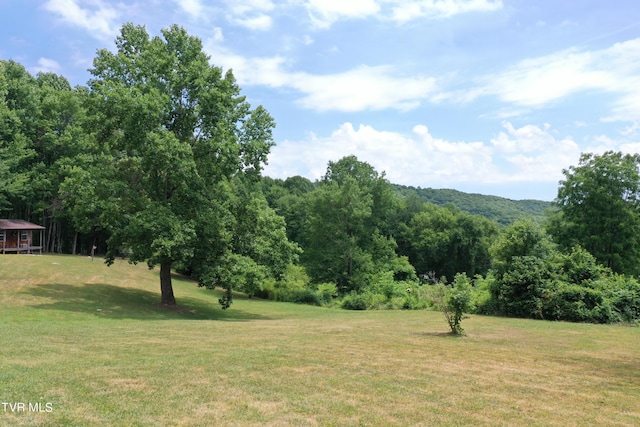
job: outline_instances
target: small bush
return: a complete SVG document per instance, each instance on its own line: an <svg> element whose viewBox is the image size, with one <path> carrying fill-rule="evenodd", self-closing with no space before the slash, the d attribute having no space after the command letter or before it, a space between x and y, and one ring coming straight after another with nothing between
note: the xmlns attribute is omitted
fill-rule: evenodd
<svg viewBox="0 0 640 427"><path fill-rule="evenodd" d="M477 274L474 279L472 291L472 306L474 307L473 312L479 314L489 315L498 313L499 307L498 302L491 296L491 287L495 280L490 274L485 278Z"/></svg>
<svg viewBox="0 0 640 427"><path fill-rule="evenodd" d="M433 305L441 310L453 334L461 336L464 332L460 322L465 318L464 314L473 310L471 284L465 273L460 273L455 276L453 284L449 287L441 283L434 285L430 295Z"/></svg>
<svg viewBox="0 0 640 427"><path fill-rule="evenodd" d="M336 284L332 283L322 283L317 286L316 293L318 301L319 301L320 305L327 306L331 305L336 297L338 296L338 289Z"/></svg>
<svg viewBox="0 0 640 427"><path fill-rule="evenodd" d="M367 310L367 303L365 295L356 293L357 292L352 292L344 297L341 302L341 306L343 309L354 310Z"/></svg>
<svg viewBox="0 0 640 427"><path fill-rule="evenodd" d="M280 281L272 279L264 281L262 288L265 293L267 298L277 301L296 302L307 303L319 305L317 298L313 296L313 291L309 285L310 280L303 267L292 264L289 264L286 269Z"/></svg>
<svg viewBox="0 0 640 427"><path fill-rule="evenodd" d="M361 293L352 292L344 297L341 302L342 309L357 310L386 309L387 298L383 295L369 292Z"/></svg>

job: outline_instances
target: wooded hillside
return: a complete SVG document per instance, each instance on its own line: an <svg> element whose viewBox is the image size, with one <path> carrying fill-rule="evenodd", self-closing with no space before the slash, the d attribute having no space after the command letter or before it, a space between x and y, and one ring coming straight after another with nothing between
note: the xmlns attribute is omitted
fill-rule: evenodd
<svg viewBox="0 0 640 427"><path fill-rule="evenodd" d="M529 216L542 221L546 211L553 208L553 203L539 200L513 200L497 196L463 192L453 189L438 189L407 186L393 184L394 191L398 194L403 196L416 195L421 201L442 205L450 203L465 212L483 216L502 225L507 225L525 217Z"/></svg>

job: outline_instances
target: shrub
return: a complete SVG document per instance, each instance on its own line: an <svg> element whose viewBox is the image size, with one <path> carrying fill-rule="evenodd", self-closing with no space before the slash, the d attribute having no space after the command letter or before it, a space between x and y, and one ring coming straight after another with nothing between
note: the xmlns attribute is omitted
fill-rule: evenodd
<svg viewBox="0 0 640 427"><path fill-rule="evenodd" d="M341 308L352 310L359 310L382 309L386 308L387 299L384 295L370 292L361 293L351 292L342 299L341 304Z"/></svg>
<svg viewBox="0 0 640 427"><path fill-rule="evenodd" d="M613 316L617 319L613 321L632 322L640 321L640 283L633 278L617 274L611 274L594 282L592 285L595 289L599 289L608 300L610 302Z"/></svg>
<svg viewBox="0 0 640 427"><path fill-rule="evenodd" d="M477 314L484 314L489 315L498 313L499 309L497 301L492 296L491 291L491 287L495 283L495 279L491 274L484 278L480 275L476 275L474 279L472 291L472 300L473 312Z"/></svg>
<svg viewBox="0 0 640 427"><path fill-rule="evenodd" d="M461 322L464 317L464 314L472 310L472 295L470 282L465 273L460 273L455 275L453 287L449 293L446 303L445 316L453 333L456 334L461 334L464 332L461 326Z"/></svg>
<svg viewBox="0 0 640 427"><path fill-rule="evenodd" d="M367 310L367 304L366 300L365 295L356 293L357 292L352 292L344 297L341 302L341 306L343 309L354 310Z"/></svg>
<svg viewBox="0 0 640 427"><path fill-rule="evenodd" d="M464 333L461 322L464 318L464 314L472 311L472 293L470 281L467 277L465 273L460 273L455 276L453 284L449 287L441 283L434 285L430 294L433 305L443 312L445 318L453 334L460 335Z"/></svg>
<svg viewBox="0 0 640 427"><path fill-rule="evenodd" d="M338 289L336 284L332 283L322 283L317 286L316 291L317 299L321 305L327 306L332 304L333 300L338 296Z"/></svg>
<svg viewBox="0 0 640 427"><path fill-rule="evenodd" d="M543 317L549 320L561 320L577 322L586 322L609 323L613 319L606 314L611 313L611 308L607 309L608 303L604 298L600 291L583 286L561 282L557 282L549 287L543 310Z"/></svg>
<svg viewBox="0 0 640 427"><path fill-rule="evenodd" d="M289 264L282 275L280 280L271 279L265 280L262 286L263 292L267 298L277 301L298 302L310 301L314 299L309 298L308 293L309 279L303 267L292 264Z"/></svg>

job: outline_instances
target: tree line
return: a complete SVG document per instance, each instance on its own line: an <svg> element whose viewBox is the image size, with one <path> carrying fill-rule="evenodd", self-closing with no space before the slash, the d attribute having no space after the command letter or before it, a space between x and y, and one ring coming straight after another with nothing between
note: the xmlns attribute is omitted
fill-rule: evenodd
<svg viewBox="0 0 640 427"><path fill-rule="evenodd" d="M612 152L583 155L578 165L565 170L554 205L542 221L526 217L505 221L465 211L454 205L428 202L416 192L400 191L372 166L352 156L329 162L324 177L314 182L299 176L280 180L260 175L272 145L275 121L262 106L251 107L231 73L211 64L199 40L175 25L152 38L141 25L125 24L116 40L116 51L98 50L87 86L72 87L64 77L49 72L32 75L18 62L0 60L0 216L26 219L46 226L46 252L88 253L95 245L111 264L118 256L160 267L161 303L176 304L171 282L171 270L194 277L201 286L225 289L220 304L228 308L235 290L252 296L353 309L393 308L411 309L428 307L448 289L468 289L476 312L536 318L600 322L635 321L640 318L639 164L640 156Z"/></svg>

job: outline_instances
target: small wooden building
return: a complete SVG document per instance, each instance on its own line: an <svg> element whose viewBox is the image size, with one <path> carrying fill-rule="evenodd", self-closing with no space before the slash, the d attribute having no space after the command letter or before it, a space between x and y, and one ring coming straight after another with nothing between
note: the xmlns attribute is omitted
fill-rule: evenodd
<svg viewBox="0 0 640 427"><path fill-rule="evenodd" d="M38 250L41 255L43 247L43 231L45 227L34 224L24 220L14 219L0 219L0 251L4 254L8 252L23 253L30 254Z"/></svg>

